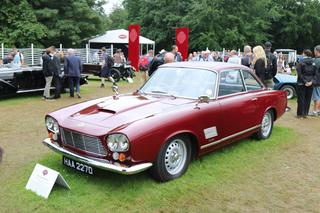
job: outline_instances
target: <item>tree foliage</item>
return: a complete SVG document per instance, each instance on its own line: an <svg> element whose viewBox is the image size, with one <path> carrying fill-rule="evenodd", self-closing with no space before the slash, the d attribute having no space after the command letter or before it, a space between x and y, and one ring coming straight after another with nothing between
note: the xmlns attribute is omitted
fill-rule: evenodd
<svg viewBox="0 0 320 213"><path fill-rule="evenodd" d="M108 23L107 18L102 7L105 2L104 0L65 0L61 1L51 0L5 0L1 4L0 27L2 31L0 35L0 42L11 45L20 46L28 46L32 43L39 44L43 46L55 45L57 46L61 43L65 46L71 47L80 45L87 38L105 31Z"/></svg>
<svg viewBox="0 0 320 213"><path fill-rule="evenodd" d="M110 29L127 28L129 24L141 24L141 33L145 36L155 40L158 49L169 49L171 45L175 43L175 27L190 27L189 45L191 50L212 49L220 49L224 47L230 49L240 48L247 44L254 45L261 44L267 40L272 41L275 48L291 48L301 50L305 48L311 48L320 42L320 0L266 0L262 1L248 0L123 0L123 6L115 8L109 16L105 15L102 7L107 0L65 0L61 1L53 0L2 0L0 14L0 43L19 47L28 46L32 43L44 46L54 45L58 46L61 42L65 46L79 46L87 41L91 37Z"/></svg>
<svg viewBox="0 0 320 213"><path fill-rule="evenodd" d="M282 0L284 1L272 0L257 1L255 0L188 0L124 0L122 12L127 14L127 19L118 25L129 24L140 24L142 34L155 40L158 48L169 48L175 41L175 27L190 27L190 32L189 43L190 49L194 50L205 49L207 46L209 49L234 48L239 48L247 44L254 45L261 44L268 40L274 42L274 47L283 48L292 48L301 50L305 48L310 48L317 44L320 40L320 1L316 0ZM114 24L114 28L118 27Z"/></svg>
<svg viewBox="0 0 320 213"><path fill-rule="evenodd" d="M22 46L26 47L30 45L30 43L38 43L37 41L41 39L45 36L45 26L38 22L33 10L26 0L16 1L5 0L1 2L0 19L0 27L1 31L0 36L0 43L4 43L8 46L15 46L22 47Z"/></svg>
<svg viewBox="0 0 320 213"><path fill-rule="evenodd" d="M50 44L57 45L61 43L67 46L79 46L83 41L83 40L99 33L103 32L107 22L104 22L105 18L102 7L105 1L86 0L76 0L78 1L68 0L59 1L53 0L28 0L29 4L33 7L37 20L45 26L46 36L39 41L44 45Z"/></svg>

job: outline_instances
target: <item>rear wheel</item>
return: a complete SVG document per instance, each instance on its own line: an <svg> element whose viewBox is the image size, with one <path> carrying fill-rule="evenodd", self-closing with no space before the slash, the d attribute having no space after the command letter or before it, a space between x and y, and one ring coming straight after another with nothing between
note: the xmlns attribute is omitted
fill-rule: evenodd
<svg viewBox="0 0 320 213"><path fill-rule="evenodd" d="M272 132L274 119L274 115L272 111L270 110L268 110L264 115L262 119L261 126L259 130L256 134L256 137L259 139L265 139L269 138Z"/></svg>
<svg viewBox="0 0 320 213"><path fill-rule="evenodd" d="M151 171L153 177L158 180L162 182L168 181L179 177L183 175L186 171L190 162L191 156L191 147L190 140L187 136L179 135L181 136L176 136L170 139L164 144L159 153L153 167Z"/></svg>
<svg viewBox="0 0 320 213"><path fill-rule="evenodd" d="M283 85L285 86L281 87L281 90L285 91L287 94L287 99L291 99L295 97L296 95L296 91L294 87L290 85Z"/></svg>

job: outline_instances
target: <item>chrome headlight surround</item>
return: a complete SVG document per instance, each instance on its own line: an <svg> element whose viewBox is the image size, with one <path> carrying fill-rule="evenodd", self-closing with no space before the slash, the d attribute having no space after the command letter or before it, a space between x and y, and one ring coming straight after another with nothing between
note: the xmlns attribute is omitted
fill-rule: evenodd
<svg viewBox="0 0 320 213"><path fill-rule="evenodd" d="M129 150L130 144L129 140L126 135L119 133L113 133L115 134L111 134L106 137L106 142L108 147L110 151L115 152L125 152Z"/></svg>
<svg viewBox="0 0 320 213"><path fill-rule="evenodd" d="M50 131L54 133L59 133L59 125L57 121L52 117L50 116L46 116L45 121L46 128Z"/></svg>

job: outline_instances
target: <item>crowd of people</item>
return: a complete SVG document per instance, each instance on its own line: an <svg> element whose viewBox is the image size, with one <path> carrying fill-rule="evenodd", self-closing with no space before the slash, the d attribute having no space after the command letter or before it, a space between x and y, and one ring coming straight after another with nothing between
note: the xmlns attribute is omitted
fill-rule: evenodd
<svg viewBox="0 0 320 213"><path fill-rule="evenodd" d="M253 69L257 76L268 89L273 89L274 85L273 79L277 73L291 74L291 70L284 55L282 53L278 54L271 51L272 46L271 42L267 42L263 45L258 45L253 48L248 45L245 46L241 54L235 50L227 50L225 54L220 52L207 50L190 53L185 61L224 62L244 65ZM320 116L320 44L314 48L315 58L312 58L313 54L311 50L303 50L303 58L297 65L297 89L296 87L298 105L297 110L297 118L307 118L307 116ZM143 71L144 80L146 80L145 72L147 71L149 76L151 76L159 66L165 63L176 62L183 60L177 46L173 45L171 51L169 52L162 50L154 58L150 53L140 58L140 71ZM314 102L313 109L310 114L309 111L311 100Z"/></svg>
<svg viewBox="0 0 320 213"><path fill-rule="evenodd" d="M2 59L0 59L0 65L5 64L3 65L10 64L11 64L12 67L17 68L21 67L24 63L24 56L22 52L18 49L17 48L13 48L11 52L10 52Z"/></svg>
<svg viewBox="0 0 320 213"><path fill-rule="evenodd" d="M80 91L80 80L82 67L82 63L80 57L75 55L74 49L68 49L66 57L62 51L57 51L55 47L51 46L51 47L47 48L43 54L42 59L43 75L44 73L46 84L44 89L43 98L45 100L52 100L61 98L62 82L64 76L68 77L70 93L70 97L74 97L74 88L76 88L76 94L78 98L81 98ZM53 81L55 86L55 91L54 96L50 96L50 89Z"/></svg>
<svg viewBox="0 0 320 213"><path fill-rule="evenodd" d="M227 50L224 52L212 51L208 50L202 51L196 51L189 54L187 59L183 60L182 56L176 45L173 45L171 51L161 50L155 57L152 50L149 50L146 55L140 56L139 68L142 73L142 77L146 82L147 74L151 76L159 66L166 63L186 61L221 62L240 64L252 68L258 77L264 84L268 88L273 89L274 85L273 78L278 73L291 74L291 70L287 62L285 55L271 52L272 45L269 41L262 45L258 45L253 48L248 45L244 46L243 53L235 50ZM61 98L62 80L66 75L69 82L70 90L70 97L76 96L81 99L80 90L80 81L82 66L80 57L76 56L73 49L68 49L66 57L62 51L57 51L55 47L51 46L43 53L42 60L43 71L46 83L43 95L43 99L50 100ZM297 118L305 118L309 115L314 116L320 116L320 44L314 48L315 59L311 50L303 50L303 59L297 64L296 68L298 77L296 90L297 94L297 103L298 101L297 114ZM126 59L121 49L117 49L115 54L111 55L107 54L106 47L101 48L98 61L101 63L101 87L104 87L106 78L111 82L113 86L118 86L113 78L110 71L113 66L125 63ZM24 64L24 55L15 47L0 63L6 64L10 63L14 66L19 67ZM50 89L53 82L56 89L54 95L50 97ZM309 111L311 100L313 100L314 104L311 114Z"/></svg>

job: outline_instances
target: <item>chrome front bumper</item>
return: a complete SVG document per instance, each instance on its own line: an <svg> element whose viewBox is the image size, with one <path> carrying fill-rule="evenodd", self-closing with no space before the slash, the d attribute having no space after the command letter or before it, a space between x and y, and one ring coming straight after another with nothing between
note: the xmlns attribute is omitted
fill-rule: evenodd
<svg viewBox="0 0 320 213"><path fill-rule="evenodd" d="M135 174L143 171L146 170L152 166L152 163L144 163L136 165L129 167L128 168L114 165L108 162L104 162L85 157L79 155L69 151L60 146L56 143L52 143L50 138L46 138L42 143L47 146L54 151L63 155L67 157L86 164L100 169L114 172L122 174L127 175Z"/></svg>

